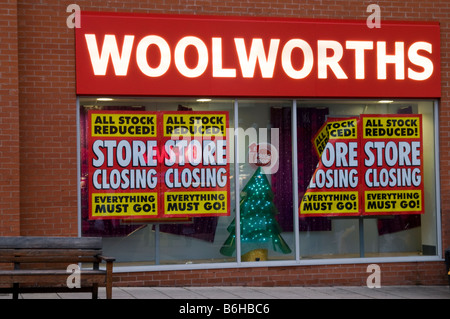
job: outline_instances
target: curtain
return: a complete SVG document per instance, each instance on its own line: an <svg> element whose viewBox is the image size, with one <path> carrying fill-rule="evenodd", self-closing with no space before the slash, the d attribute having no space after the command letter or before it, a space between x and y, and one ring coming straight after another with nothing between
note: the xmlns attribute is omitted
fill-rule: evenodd
<svg viewBox="0 0 450 319"><path fill-rule="evenodd" d="M291 108L283 108L271 107L271 119L273 128L279 128L279 169L277 173L272 175L272 188L275 195L274 202L279 211L277 218L281 226L284 231L293 231L293 218L292 216L293 208L292 185L293 181L292 177ZM324 108L297 108L297 149L298 181L299 201L303 197L318 163L318 158L314 151L311 140L316 133L325 122L328 109ZM324 217L308 217L299 219L300 231L320 231L331 230L331 221Z"/></svg>
<svg viewBox="0 0 450 319"><path fill-rule="evenodd" d="M160 231L163 232L177 235L181 235L198 239L204 240L210 242L214 242L215 233L218 220L218 217L193 217L191 223L179 224L164 224L160 225ZM192 111L192 109L181 105L178 105L177 111Z"/></svg>
<svg viewBox="0 0 450 319"><path fill-rule="evenodd" d="M128 235L137 229L141 225L125 225L121 224L121 220L103 220L99 219L95 220L89 220L89 198L88 175L88 159L87 136L88 138L87 125L88 120L87 111L84 107L80 107L80 144L81 152L80 156L81 160L81 215L82 236L85 237L99 236L104 237L119 237ZM103 107L104 110L112 109L117 110L129 110L129 107Z"/></svg>
<svg viewBox="0 0 450 319"><path fill-rule="evenodd" d="M378 219L378 231L379 235L382 235L401 231L421 226L421 214L415 214L413 215L395 215L386 219ZM413 114L412 106L408 106L398 110L397 114Z"/></svg>

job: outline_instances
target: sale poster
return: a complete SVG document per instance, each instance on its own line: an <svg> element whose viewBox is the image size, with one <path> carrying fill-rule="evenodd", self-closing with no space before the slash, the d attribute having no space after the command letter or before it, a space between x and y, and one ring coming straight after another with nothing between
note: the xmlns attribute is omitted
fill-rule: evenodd
<svg viewBox="0 0 450 319"><path fill-rule="evenodd" d="M162 117L162 131L161 142L164 147L164 151L167 156L162 164L162 171L164 175L164 180L161 184L161 202L163 202L163 216L169 217L186 216L208 216L229 215L229 171L227 131L228 114L216 112L163 112Z"/></svg>
<svg viewBox="0 0 450 319"><path fill-rule="evenodd" d="M422 117L418 115L361 115L360 117L343 119L329 119L321 128L312 140L313 146L319 158L319 162L308 187L302 199L299 210L301 216L341 216L419 214L424 213Z"/></svg>
<svg viewBox="0 0 450 319"><path fill-rule="evenodd" d="M422 115L361 115L361 135L363 156L361 160L361 174L363 179L362 188L362 194L364 205L363 215L380 215L424 213L423 147L422 136Z"/></svg>
<svg viewBox="0 0 450 319"><path fill-rule="evenodd" d="M89 111L88 116L89 210L89 219L157 219L171 217L181 218L185 217L229 215L229 149L227 137L228 119L228 112L138 112L116 111Z"/></svg>
<svg viewBox="0 0 450 319"><path fill-rule="evenodd" d="M357 126L358 118L349 118L347 119L329 119L322 127L313 139L313 144L320 160L315 172L311 180L307 191L304 195L301 203L300 214L307 216L338 216L342 215L351 216L360 214L360 202L358 194L359 178L358 155L359 142Z"/></svg>

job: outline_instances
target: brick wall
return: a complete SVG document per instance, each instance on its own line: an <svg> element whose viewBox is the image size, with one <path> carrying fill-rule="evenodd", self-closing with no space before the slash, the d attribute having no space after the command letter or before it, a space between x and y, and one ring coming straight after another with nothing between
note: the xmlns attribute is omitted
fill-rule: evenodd
<svg viewBox="0 0 450 319"><path fill-rule="evenodd" d="M75 77L74 70L74 31L67 28L65 20L66 6L58 1L49 1L42 4L31 1L18 1L18 13L20 110L20 177L21 195L20 199L21 219L20 235L77 235L77 155Z"/></svg>
<svg viewBox="0 0 450 319"><path fill-rule="evenodd" d="M12 0L8 1L3 1L0 7L0 91L0 210L1 214L0 223L0 234L7 234L18 235L20 230L19 187L20 178L19 169L19 101L18 76L17 6L15 1Z"/></svg>
<svg viewBox="0 0 450 319"><path fill-rule="evenodd" d="M442 41L442 98L440 108L440 136L443 248L450 246L450 90L449 86L450 70L450 4L448 0L434 1L393 1L327 0L231 1L205 0L201 1L161 0L134 1L122 0L100 1L58 1L54 0L30 1L3 1L0 10L1 41L0 54L0 187L1 204L0 235L77 235L77 169L74 31L66 27L66 6L76 2L83 10L158 13L297 17L313 18L367 19L366 7L369 3L380 4L382 20L440 21L441 25ZM359 277L351 281L356 283L367 277L363 265L334 266L254 269L226 270L209 270L204 273L221 277L220 284L236 284L229 276L236 271L244 279L247 284L256 283L256 278L262 275L262 282L286 282L280 275L296 272L299 279L303 273L325 284L313 271L329 272L330 280L327 284L336 281L343 283L347 282L346 274ZM433 283L443 267L441 263L409 263L399 265L407 270L401 271L391 264L387 268L401 284L401 278L412 278L407 281L414 284L418 275L422 282ZM178 276L185 277L199 276L203 271L169 272L143 274L147 283L156 282L154 276L174 276L167 283L177 284ZM123 274L118 277L119 283L134 282L139 274ZM426 280L425 272L434 272L435 278ZM418 274L414 278L409 276L413 273Z"/></svg>
<svg viewBox="0 0 450 319"><path fill-rule="evenodd" d="M237 286L263 286L267 287L274 286L336 286L340 285L353 286L365 286L368 276L373 272L367 272L367 264L350 264L346 265L324 265L289 267L272 267L217 269L199 270L167 271L143 272L114 274L114 286L120 286ZM446 283L445 268L441 262L431 263L393 263L379 264L381 285L437 285Z"/></svg>

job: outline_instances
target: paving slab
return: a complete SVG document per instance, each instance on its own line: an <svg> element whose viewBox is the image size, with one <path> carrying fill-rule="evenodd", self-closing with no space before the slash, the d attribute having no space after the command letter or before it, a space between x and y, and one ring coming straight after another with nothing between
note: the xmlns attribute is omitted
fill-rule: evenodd
<svg viewBox="0 0 450 319"><path fill-rule="evenodd" d="M383 290L384 295L391 295L399 299L450 299L450 291L439 290L433 287L433 288L425 286L387 286L379 288Z"/></svg>
<svg viewBox="0 0 450 319"><path fill-rule="evenodd" d="M369 288L365 286L312 287L249 287L228 286L224 287L113 287L113 299L145 299L149 300L168 299L221 299L225 300L238 299L252 299L256 300L267 299L450 299L450 288L447 286L383 286L380 288ZM20 294L19 299L91 299L91 293L39 293L37 294ZM99 299L106 299L106 292L104 287L99 287ZM0 294L0 299L12 299L12 294Z"/></svg>
<svg viewBox="0 0 450 319"><path fill-rule="evenodd" d="M313 287L308 289L319 292L325 295L329 296L329 299L365 299L369 298L365 295L362 295L359 293L355 291L344 289L340 287ZM365 287L368 289L370 288ZM326 298L328 297L323 297Z"/></svg>
<svg viewBox="0 0 450 319"><path fill-rule="evenodd" d="M252 287L244 287L232 286L230 287L222 287L223 290L227 292L237 296L242 299L273 299L273 297L267 294L257 290L256 288Z"/></svg>
<svg viewBox="0 0 450 319"><path fill-rule="evenodd" d="M113 294L113 299L166 299L170 298L170 293L174 293L168 291L169 295L161 291L154 288L140 287L122 287L118 289L114 289ZM174 295L179 295L182 293L177 293Z"/></svg>
<svg viewBox="0 0 450 319"><path fill-rule="evenodd" d="M60 297L57 299L92 299L92 293L85 292L79 293L60 293L56 294ZM23 294L24 298L24 300L27 296L27 294ZM45 294L40 294L41 296L45 296ZM104 299L100 296L99 297L100 299ZM37 299L39 299L38 297Z"/></svg>
<svg viewBox="0 0 450 319"><path fill-rule="evenodd" d="M221 288L223 287L188 287L190 288L185 288L187 289L203 297L203 298L212 299L241 299L241 297L237 295L232 293L232 291L226 291L228 290Z"/></svg>
<svg viewBox="0 0 450 319"><path fill-rule="evenodd" d="M309 294L308 288L302 287L270 287L266 288L253 288L258 291L266 294L272 297L272 298L283 299L291 299L308 298L308 292Z"/></svg>
<svg viewBox="0 0 450 319"><path fill-rule="evenodd" d="M204 299L204 296L202 296L184 287L155 287L154 289L159 292L167 296L168 299Z"/></svg>
<svg viewBox="0 0 450 319"><path fill-rule="evenodd" d="M56 293L28 293L26 294L21 294L19 295L19 299L60 299L59 295ZM78 296L77 299L82 299L82 298ZM13 298L11 294L9 298Z"/></svg>
<svg viewBox="0 0 450 319"><path fill-rule="evenodd" d="M382 288L370 288L363 286L350 286L346 287L341 287L342 290L345 290L358 295L363 299L365 298L370 299L397 299L398 297L394 295L387 293L387 290Z"/></svg>

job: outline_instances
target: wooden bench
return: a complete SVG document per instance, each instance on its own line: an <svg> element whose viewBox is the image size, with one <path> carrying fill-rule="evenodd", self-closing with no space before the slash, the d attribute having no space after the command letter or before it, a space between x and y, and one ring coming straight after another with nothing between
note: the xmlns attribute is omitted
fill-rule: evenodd
<svg viewBox="0 0 450 319"><path fill-rule="evenodd" d="M0 268L0 292L12 293L14 300L18 298L19 293L54 292L92 292L92 299L98 299L98 285L106 286L106 299L112 299L112 274L114 258L102 256L102 238L94 237L79 238L69 237L39 237L19 236L17 237L0 237L0 263L8 263L13 265ZM69 288L67 283L70 275L79 275L68 269L69 264L88 263L91 267L85 269L85 264L80 269L79 276L81 287ZM99 265L102 261L106 261L106 270L99 269Z"/></svg>

